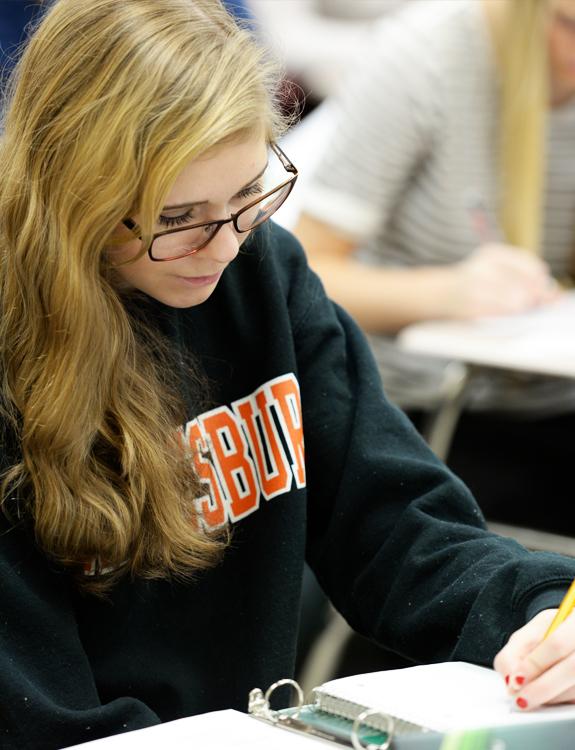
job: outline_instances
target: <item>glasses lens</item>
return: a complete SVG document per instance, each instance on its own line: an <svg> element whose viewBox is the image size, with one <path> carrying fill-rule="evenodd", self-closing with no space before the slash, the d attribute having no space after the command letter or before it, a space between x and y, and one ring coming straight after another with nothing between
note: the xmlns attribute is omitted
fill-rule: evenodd
<svg viewBox="0 0 575 750"><path fill-rule="evenodd" d="M260 201L251 206L240 214L237 219L237 226L240 231L248 231L269 219L280 207L287 197L291 189L291 182L286 185L281 187Z"/></svg>
<svg viewBox="0 0 575 750"><path fill-rule="evenodd" d="M217 225L203 225L203 226L185 229L158 237L154 241L151 248L151 253L153 258L160 260L175 258L184 256L204 246L210 240L217 230Z"/></svg>

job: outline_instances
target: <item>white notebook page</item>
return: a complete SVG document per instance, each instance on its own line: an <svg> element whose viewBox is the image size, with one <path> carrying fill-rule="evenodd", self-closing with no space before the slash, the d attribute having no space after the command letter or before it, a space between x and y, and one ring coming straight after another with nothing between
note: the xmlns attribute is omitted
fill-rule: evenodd
<svg viewBox="0 0 575 750"><path fill-rule="evenodd" d="M575 706L546 707L533 712L527 712L516 709L500 675L490 669L461 662L449 662L366 674L332 680L321 686L317 693L328 695L366 707L379 709L395 717L437 731L444 731L521 723L538 722L562 719L575 719Z"/></svg>
<svg viewBox="0 0 575 750"><path fill-rule="evenodd" d="M323 742L298 734L280 729L235 710L223 710L190 717L70 747L65 750L223 750L298 750L317 750L325 746Z"/></svg>

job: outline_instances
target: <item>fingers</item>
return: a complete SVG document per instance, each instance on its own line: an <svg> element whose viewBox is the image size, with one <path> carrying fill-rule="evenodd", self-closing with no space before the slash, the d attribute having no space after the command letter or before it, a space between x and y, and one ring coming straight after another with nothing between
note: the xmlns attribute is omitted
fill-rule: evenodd
<svg viewBox="0 0 575 750"><path fill-rule="evenodd" d="M462 317L474 317L513 314L553 301L558 293L557 284L550 274L547 264L539 258L519 248L501 244L488 244L480 247L461 264L462 273L460 279L465 291L468 304L463 308Z"/></svg>
<svg viewBox="0 0 575 750"><path fill-rule="evenodd" d="M496 657L494 664L496 670L502 674L518 710L530 710L545 704L568 702L575 702L575 617L568 617L549 637L545 638L545 633L554 615L554 611L548 610L541 613L528 624L513 634L508 643Z"/></svg>
<svg viewBox="0 0 575 750"><path fill-rule="evenodd" d="M521 688L509 687L509 692L513 697L516 707L522 710L532 710L546 704L554 704L573 700L575 696L574 674L575 666L575 655L571 654L568 657L546 670L536 679L526 681Z"/></svg>
<svg viewBox="0 0 575 750"><path fill-rule="evenodd" d="M490 258L492 262L496 261L503 266L528 274L538 274L550 275L549 264L537 255L522 248L504 244L489 244L480 247L478 252Z"/></svg>
<svg viewBox="0 0 575 750"><path fill-rule="evenodd" d="M511 293L515 292L518 297L518 304L530 306L541 303L547 300L551 291L555 287L548 265L538 257L519 249L506 246L500 246L497 261L498 271L509 283Z"/></svg>
<svg viewBox="0 0 575 750"><path fill-rule="evenodd" d="M536 283L548 282L551 277L550 269L547 263L539 257L523 249L507 245L493 244L480 247L476 256L497 267L498 271L503 274L509 274L515 278L522 279L526 282L530 281Z"/></svg>
<svg viewBox="0 0 575 750"><path fill-rule="evenodd" d="M519 673L518 666L526 656L540 644L555 614L555 610L544 610L522 627L511 635L506 645L496 656L494 662L494 669L500 673L508 684L512 675Z"/></svg>

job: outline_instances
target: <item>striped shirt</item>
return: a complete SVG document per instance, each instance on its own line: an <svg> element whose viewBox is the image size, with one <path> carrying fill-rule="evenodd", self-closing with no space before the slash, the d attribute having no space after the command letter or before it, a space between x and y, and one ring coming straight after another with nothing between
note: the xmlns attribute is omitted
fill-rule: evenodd
<svg viewBox="0 0 575 750"><path fill-rule="evenodd" d="M462 259L479 245L469 214L469 201L479 199L487 208L497 232L498 178L497 150L498 126L497 79L492 45L479 0L419 0L402 12L377 24L372 47L358 63L335 104L336 126L305 196L305 210L358 242L358 255L368 263L405 267L453 263ZM571 103L549 112L543 253L555 276L567 275L575 238L575 105ZM445 362L417 357L399 350L391 336L371 337L389 396L404 407L430 406L438 400ZM534 377L511 378L501 374L489 378L471 395L471 407L552 413L575 409L575 383Z"/></svg>

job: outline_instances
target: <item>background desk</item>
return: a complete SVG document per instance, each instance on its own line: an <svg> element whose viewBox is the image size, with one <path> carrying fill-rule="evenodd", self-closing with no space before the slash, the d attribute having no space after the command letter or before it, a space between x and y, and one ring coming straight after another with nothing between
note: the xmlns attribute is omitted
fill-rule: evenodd
<svg viewBox="0 0 575 750"><path fill-rule="evenodd" d="M447 380L444 397L430 423L425 437L436 454L446 460L459 415L465 406L470 387L476 374L493 368L556 377L575 378L575 292L568 292L554 304L520 315L466 322L434 321L415 324L405 328L398 336L398 344L408 352L451 360L451 365L446 371ZM545 549L575 556L575 539L519 527L491 523L491 529L506 536L512 536L530 549Z"/></svg>
<svg viewBox="0 0 575 750"><path fill-rule="evenodd" d="M398 336L398 342L406 350L424 355L446 358L484 367L501 368L544 375L575 378L575 292L567 292L555 303L524 314L466 322L444 321L434 321L415 324L405 328Z"/></svg>

